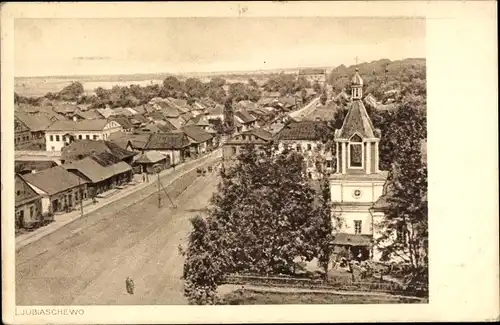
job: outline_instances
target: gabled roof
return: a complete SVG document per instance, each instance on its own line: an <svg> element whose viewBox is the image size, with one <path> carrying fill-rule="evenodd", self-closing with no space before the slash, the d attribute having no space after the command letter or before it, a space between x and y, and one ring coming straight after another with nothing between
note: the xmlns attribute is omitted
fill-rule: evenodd
<svg viewBox="0 0 500 325"><path fill-rule="evenodd" d="M66 103L58 103L57 105L53 107L53 111L57 113L64 114L73 113L79 108L75 105Z"/></svg>
<svg viewBox="0 0 500 325"><path fill-rule="evenodd" d="M23 178L16 174L15 177L15 204L16 208L18 206L34 200L40 198L40 196L27 184Z"/></svg>
<svg viewBox="0 0 500 325"><path fill-rule="evenodd" d="M197 143L203 143L213 138L213 135L207 132L201 128L195 125L190 125L182 128L182 130L188 137L192 139Z"/></svg>
<svg viewBox="0 0 500 325"><path fill-rule="evenodd" d="M240 133L242 134L249 135L253 135L259 138L267 141L271 140L273 136L272 133L261 128L253 128L255 129L248 130L244 132Z"/></svg>
<svg viewBox="0 0 500 325"><path fill-rule="evenodd" d="M113 116L108 119L110 121L115 121L121 125L123 129L131 129L133 128L133 124L132 123L128 117L121 115L123 116Z"/></svg>
<svg viewBox="0 0 500 325"><path fill-rule="evenodd" d="M123 132L114 132L108 137L107 141L111 142L118 146L122 149L125 149L130 141L134 148L142 148L146 144L149 139L150 134L146 134L142 133L143 134L127 133Z"/></svg>
<svg viewBox="0 0 500 325"><path fill-rule="evenodd" d="M97 119L95 120L87 120L73 121L69 120L65 121L56 121L47 128L48 131L99 131L103 130L108 123L108 121L104 119Z"/></svg>
<svg viewBox="0 0 500 325"><path fill-rule="evenodd" d="M278 132L276 136L277 140L319 140L320 138L318 132L318 122L314 121L300 121L296 122L294 121L283 127L281 131Z"/></svg>
<svg viewBox="0 0 500 325"><path fill-rule="evenodd" d="M144 116L140 114L135 114L137 115L130 116L130 121L133 123L147 123L148 121L148 119Z"/></svg>
<svg viewBox="0 0 500 325"><path fill-rule="evenodd" d="M88 110L84 111L80 109L79 109L73 113L76 115L81 117L84 119L100 119L103 117L97 111L93 110Z"/></svg>
<svg viewBox="0 0 500 325"><path fill-rule="evenodd" d="M110 178L113 176L132 170L130 166L124 162L120 162L107 166L103 166L97 162L93 157L89 157L68 164L64 164L63 167L68 170L78 170L89 179L93 183L97 183Z"/></svg>
<svg viewBox="0 0 500 325"><path fill-rule="evenodd" d="M184 133L180 132L175 133L171 132L172 133L159 133L151 134L148 142L145 147L145 149L155 149L159 150L164 149L164 150L179 149L185 148L189 146L190 142L187 137Z"/></svg>
<svg viewBox="0 0 500 325"><path fill-rule="evenodd" d="M224 106L220 104L216 104L215 106L210 108L208 111L208 115L223 115L224 111Z"/></svg>
<svg viewBox="0 0 500 325"><path fill-rule="evenodd" d="M180 129L184 124L185 123L183 119L179 117L177 118L167 118L166 121L167 121L173 126L177 129Z"/></svg>
<svg viewBox="0 0 500 325"><path fill-rule="evenodd" d="M164 101L159 101L155 103L161 108L160 109L159 111L166 117L169 118L174 118L179 117L180 113L178 109L172 105L172 103Z"/></svg>
<svg viewBox="0 0 500 325"><path fill-rule="evenodd" d="M49 195L53 195L78 186L80 182L80 184L85 184L87 181L69 172L64 168L60 166L55 167L38 172L30 174L23 175L22 178L32 185L40 189L45 192Z"/></svg>
<svg viewBox="0 0 500 325"><path fill-rule="evenodd" d="M45 130L53 123L47 115L43 114L29 114L22 112L16 111L15 113L15 117L20 121L26 125L32 132L40 131L44 131Z"/></svg>
<svg viewBox="0 0 500 325"><path fill-rule="evenodd" d="M120 115L129 116L137 114L137 112L130 108L126 107L119 107L114 109L113 110L114 115Z"/></svg>
<svg viewBox="0 0 500 325"><path fill-rule="evenodd" d="M109 141L101 140L77 140L62 149L61 159L65 161L73 161L81 159L84 157L90 156L95 154L108 153L121 160L131 157L135 155L135 153L124 149L118 145L113 142Z"/></svg>
<svg viewBox="0 0 500 325"><path fill-rule="evenodd" d="M181 114L181 118L185 121L187 122L188 121L192 119L194 115L190 112L186 112L186 113Z"/></svg>
<svg viewBox="0 0 500 325"><path fill-rule="evenodd" d="M115 113L112 109L108 108L100 108L96 110L98 111L97 112L106 119L115 114Z"/></svg>
<svg viewBox="0 0 500 325"><path fill-rule="evenodd" d="M256 118L246 111L245 110L241 110L236 112L233 114L241 120L243 124L255 122Z"/></svg>
<svg viewBox="0 0 500 325"><path fill-rule="evenodd" d="M366 138L376 138L374 128L372 123L361 100L355 100L351 102L351 103L347 114L342 125L341 129L336 131L336 139L350 139L357 132L361 137Z"/></svg>
<svg viewBox="0 0 500 325"><path fill-rule="evenodd" d="M166 159L166 156L159 152L155 151L145 151L145 152L141 154L136 158L135 162L138 163L156 163L158 162Z"/></svg>
<svg viewBox="0 0 500 325"><path fill-rule="evenodd" d="M192 125L205 126L209 126L210 124L207 119L205 115L201 115L201 114L191 118L188 122L187 120L186 125Z"/></svg>
<svg viewBox="0 0 500 325"><path fill-rule="evenodd" d="M22 174L35 170L35 171L47 169L57 166L56 162L52 160L40 160L22 161L16 160L15 163L15 171Z"/></svg>

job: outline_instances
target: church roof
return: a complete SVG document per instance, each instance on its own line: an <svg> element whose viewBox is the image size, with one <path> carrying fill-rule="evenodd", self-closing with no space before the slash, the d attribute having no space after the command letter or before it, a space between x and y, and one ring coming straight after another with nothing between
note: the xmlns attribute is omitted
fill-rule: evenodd
<svg viewBox="0 0 500 325"><path fill-rule="evenodd" d="M345 118L342 126L340 130L337 130L335 135L337 139L348 139L352 137L356 132L360 134L362 138L376 138L376 132L365 108L361 100L354 100L350 105L348 112Z"/></svg>

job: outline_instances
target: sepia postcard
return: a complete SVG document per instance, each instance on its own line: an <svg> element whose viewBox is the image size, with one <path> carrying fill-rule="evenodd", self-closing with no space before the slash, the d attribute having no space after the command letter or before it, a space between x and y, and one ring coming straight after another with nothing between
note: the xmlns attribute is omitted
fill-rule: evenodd
<svg viewBox="0 0 500 325"><path fill-rule="evenodd" d="M2 124L2 317L7 324L218 323L433 321L499 321L497 105L496 1L280 2L4 3L1 8Z"/></svg>

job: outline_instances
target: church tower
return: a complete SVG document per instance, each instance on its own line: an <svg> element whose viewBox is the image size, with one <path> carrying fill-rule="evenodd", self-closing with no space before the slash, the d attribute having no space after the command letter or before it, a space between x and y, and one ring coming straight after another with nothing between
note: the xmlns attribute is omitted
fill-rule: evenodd
<svg viewBox="0 0 500 325"><path fill-rule="evenodd" d="M362 101L363 80L357 68L355 73L351 80L351 100L348 106L348 111L341 128L335 131L334 141L336 148L336 171L330 178L330 189L333 206L332 215L339 231L336 235L336 245L347 249L355 256L362 256L362 260L373 256L372 244L374 235L374 216L370 210L382 194L385 181L388 173L379 170L379 143L381 136L380 130L375 129Z"/></svg>

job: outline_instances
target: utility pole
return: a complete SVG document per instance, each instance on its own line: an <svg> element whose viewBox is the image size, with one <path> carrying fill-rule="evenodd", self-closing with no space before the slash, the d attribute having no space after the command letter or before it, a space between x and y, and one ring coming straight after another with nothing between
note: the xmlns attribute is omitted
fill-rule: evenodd
<svg viewBox="0 0 500 325"><path fill-rule="evenodd" d="M157 173L157 181L158 185L157 183L158 189L157 191L158 195L158 208L161 208L161 200L160 183L160 175L158 170Z"/></svg>
<svg viewBox="0 0 500 325"><path fill-rule="evenodd" d="M80 209L81 217L83 217L83 190L81 188L81 181L79 176L77 174L78 178L78 190L80 193L79 192L80 205Z"/></svg>

